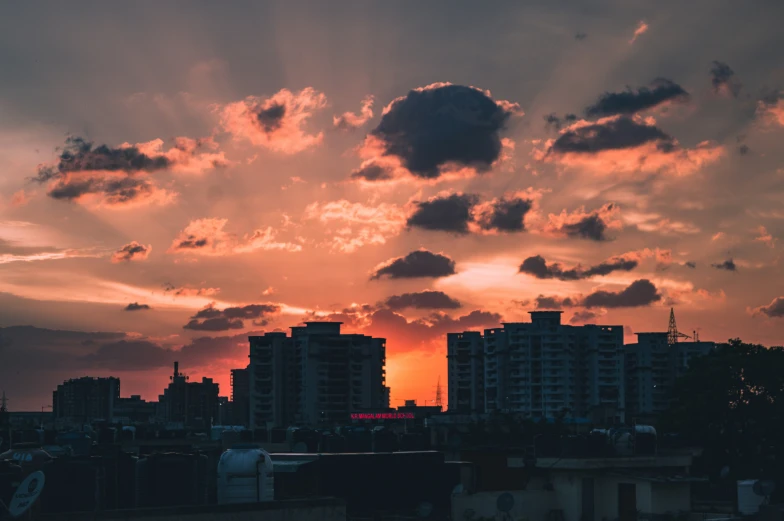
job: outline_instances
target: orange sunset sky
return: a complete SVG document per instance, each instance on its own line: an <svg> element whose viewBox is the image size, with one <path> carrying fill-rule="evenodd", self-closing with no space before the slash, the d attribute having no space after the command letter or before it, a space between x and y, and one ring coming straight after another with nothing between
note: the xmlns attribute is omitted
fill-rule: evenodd
<svg viewBox="0 0 784 521"><path fill-rule="evenodd" d="M38 410L64 378L87 376L120 376L123 393L158 399L175 359L192 379L210 375L229 396L229 369L247 365L248 334L292 327L306 320L341 320L346 331L387 337L387 373L394 407L406 399L433 400L439 376L446 392L445 333L527 320L529 309L564 309L563 322L625 325L627 342L639 331L665 331L671 306L683 331L721 342L733 337L769 345L782 344L784 300L780 239L784 230L784 67L781 2L763 0L764 10L724 0L662 1L599 0L588 2L306 2L6 3L0 9L0 381L12 410Z"/></svg>

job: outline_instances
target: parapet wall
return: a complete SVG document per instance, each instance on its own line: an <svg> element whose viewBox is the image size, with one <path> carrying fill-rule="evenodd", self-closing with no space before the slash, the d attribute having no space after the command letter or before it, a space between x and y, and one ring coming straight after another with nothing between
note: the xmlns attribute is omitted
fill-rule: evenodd
<svg viewBox="0 0 784 521"><path fill-rule="evenodd" d="M276 501L263 503L245 504L191 506L91 512L58 513L39 517L40 521L245 521L257 521L261 518L265 521L346 521L346 507L344 501L332 498L318 498L314 499Z"/></svg>

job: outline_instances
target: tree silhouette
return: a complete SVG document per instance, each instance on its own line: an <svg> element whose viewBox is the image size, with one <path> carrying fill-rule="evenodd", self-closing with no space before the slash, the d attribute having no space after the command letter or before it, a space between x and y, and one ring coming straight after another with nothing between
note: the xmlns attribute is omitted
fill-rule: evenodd
<svg viewBox="0 0 784 521"><path fill-rule="evenodd" d="M777 482L777 494L784 488L784 394L784 347L767 348L760 345L743 343L740 339L732 339L726 344L718 346L715 352L693 361L687 373L676 382L671 407L662 417L659 424L661 431L680 434L686 442L703 448L703 454L695 460L694 472L708 475L714 481L745 479L769 479ZM726 466L730 472L721 472Z"/></svg>

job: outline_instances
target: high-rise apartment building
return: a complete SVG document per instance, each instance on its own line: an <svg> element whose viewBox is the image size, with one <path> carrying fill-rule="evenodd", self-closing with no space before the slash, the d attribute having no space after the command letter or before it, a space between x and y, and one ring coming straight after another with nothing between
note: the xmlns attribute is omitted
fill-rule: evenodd
<svg viewBox="0 0 784 521"><path fill-rule="evenodd" d="M448 401L450 410L457 410L467 413L483 413L485 409L484 396L484 374L486 361L484 355L484 342L481 332L468 332L459 333L447 333L448 384Z"/></svg>
<svg viewBox="0 0 784 521"><path fill-rule="evenodd" d="M499 328L485 330L484 336L477 332L468 332L448 335L449 383L450 411L472 413L503 411L522 413L534 417L552 417L565 412L574 417L586 417L598 410L609 411L619 421L624 421L624 362L623 327L594 325L576 326L562 325L560 311L531 311L531 323L508 323Z"/></svg>
<svg viewBox="0 0 784 521"><path fill-rule="evenodd" d="M231 369L231 384L232 388L230 406L231 413L230 418L232 424L245 426L249 425L250 399L250 368L243 369Z"/></svg>
<svg viewBox="0 0 784 521"><path fill-rule="evenodd" d="M656 332L652 333L637 333L638 342L625 345L626 403L627 414L631 417L645 419L663 412L669 407L673 388L676 379L684 374L695 357L703 356L715 349L716 343L703 341L668 343L668 332Z"/></svg>
<svg viewBox="0 0 784 521"><path fill-rule="evenodd" d="M250 424L252 428L263 428L267 425L286 426L296 424L308 425L346 421L352 412L389 407L389 391L385 384L386 340L358 334L340 334L340 322L307 322L305 326L291 328L291 337L281 332L267 333L263 336L249 337L250 347L249 377L250 381Z"/></svg>
<svg viewBox="0 0 784 521"><path fill-rule="evenodd" d="M59 423L89 423L96 420L113 421L115 407L120 397L120 378L111 377L105 378L83 377L68 380L57 387L53 394L52 410L55 421Z"/></svg>

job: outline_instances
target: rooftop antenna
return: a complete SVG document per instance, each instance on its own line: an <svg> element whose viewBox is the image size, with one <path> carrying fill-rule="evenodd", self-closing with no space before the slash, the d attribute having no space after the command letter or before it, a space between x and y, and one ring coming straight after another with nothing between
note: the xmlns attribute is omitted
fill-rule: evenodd
<svg viewBox="0 0 784 521"><path fill-rule="evenodd" d="M692 338L678 331L677 328L674 312L674 308L671 308L668 331L668 344L672 345L678 343L678 338Z"/></svg>
<svg viewBox="0 0 784 521"><path fill-rule="evenodd" d="M435 405L438 407L442 407L442 390L440 382L440 376L439 374L436 390Z"/></svg>
<svg viewBox="0 0 784 521"><path fill-rule="evenodd" d="M0 398L0 412L7 412L7 403L8 399L7 398L4 389L2 391L2 398Z"/></svg>

